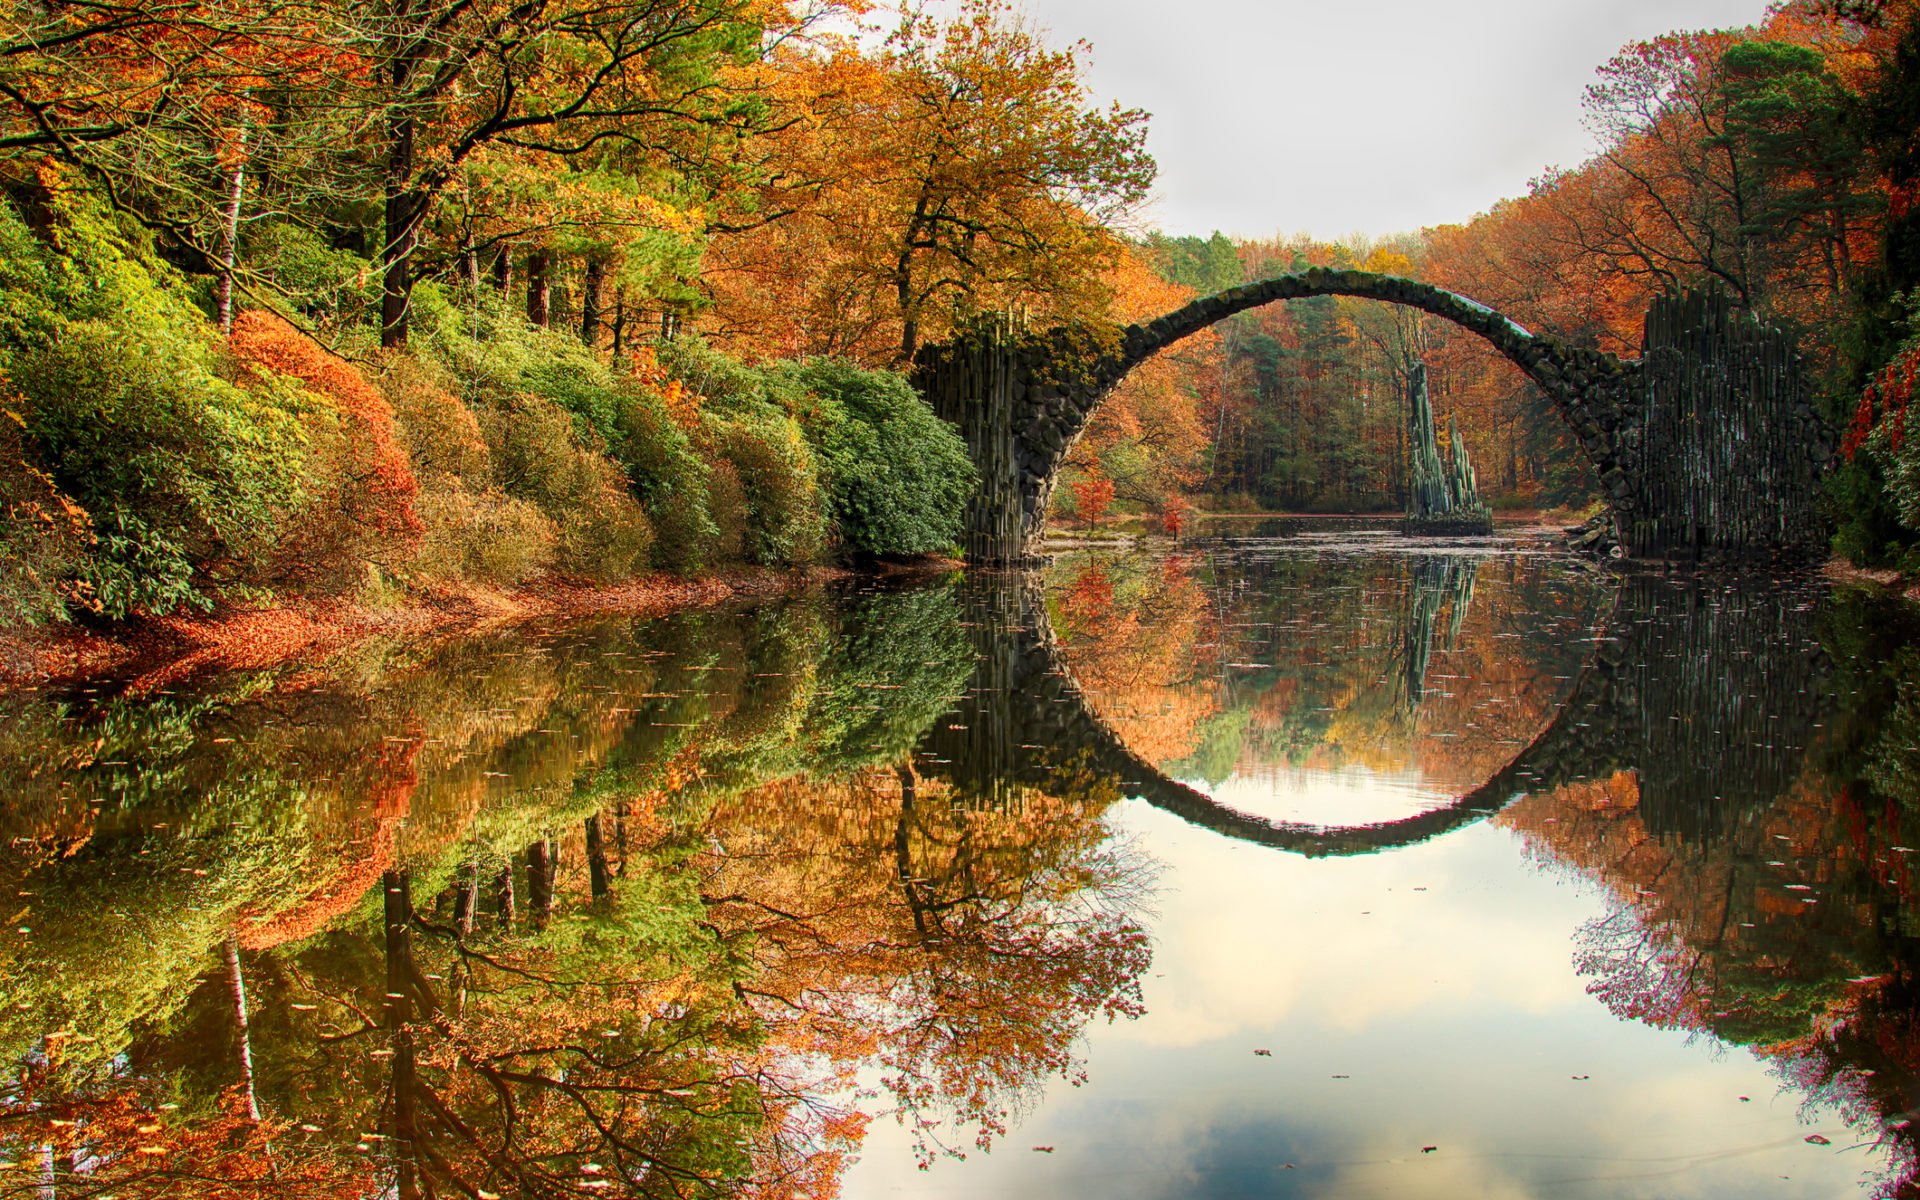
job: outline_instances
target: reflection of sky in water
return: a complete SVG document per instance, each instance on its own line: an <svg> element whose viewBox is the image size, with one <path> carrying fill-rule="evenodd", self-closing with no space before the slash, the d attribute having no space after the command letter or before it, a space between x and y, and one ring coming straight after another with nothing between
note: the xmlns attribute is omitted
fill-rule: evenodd
<svg viewBox="0 0 1920 1200"><path fill-rule="evenodd" d="M1217 785L1209 786L1201 779L1180 780L1234 809L1269 820L1324 825L1349 825L1387 822L1421 813L1454 799L1452 795L1435 789L1415 766L1391 774L1357 766L1323 771L1264 764L1253 770L1242 769Z"/></svg>
<svg viewBox="0 0 1920 1200"><path fill-rule="evenodd" d="M1526 863L1511 835L1484 823L1416 848L1357 859L1310 861L1223 840L1135 802L1116 821L1167 865L1153 923L1157 947L1141 1021L1088 1030L1086 1087L1057 1082L992 1153L917 1171L904 1133L890 1120L877 1121L843 1194L853 1200L892 1195L1039 1197L1090 1195L1136 1200L1191 1196L1606 1197L1836 1196L1856 1193L1875 1161L1830 1111L1808 1114L1750 1053L1617 1019L1590 995L1570 963L1575 929L1602 912L1602 897ZM1304 790L1302 805L1352 798L1355 779ZM1391 812L1406 796L1391 788L1366 809ZM1824 1148L1803 1141L1818 1130L1834 1141Z"/></svg>

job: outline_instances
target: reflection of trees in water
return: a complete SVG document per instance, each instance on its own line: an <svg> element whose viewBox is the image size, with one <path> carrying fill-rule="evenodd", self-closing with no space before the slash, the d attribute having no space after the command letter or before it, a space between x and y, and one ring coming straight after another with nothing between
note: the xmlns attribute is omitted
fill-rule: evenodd
<svg viewBox="0 0 1920 1200"><path fill-rule="evenodd" d="M1550 561L1509 557L1285 554L1269 557L1196 556L1183 564L1180 588L1169 585L1165 562L1144 555L1063 562L1055 573L1053 614L1063 658L1101 715L1139 755L1183 778L1217 784L1236 774L1258 775L1281 765L1333 769L1356 766L1394 774L1417 771L1442 790L1465 791L1491 775L1544 727L1584 663L1594 627L1604 613L1604 586L1596 578ZM1169 597L1189 597L1168 616Z"/></svg>
<svg viewBox="0 0 1920 1200"><path fill-rule="evenodd" d="M697 616L640 629L621 623L338 662L290 676L230 677L152 698L9 697L0 785L13 796L3 880L30 896L29 935L0 942L1 1149L42 1172L0 1172L0 1195L88 1195L574 1195L594 1177L632 1194L808 1194L835 1179L862 1128L850 1086L871 1065L928 1155L998 1134L1049 1079L1075 1074L1074 1039L1090 1018L1133 1014L1149 950L1136 920L1149 879L1136 852L1111 843L1100 816L1129 783L1070 704L1039 592L937 589ZM1523 798L1503 818L1535 847L1612 890L1611 916L1582 932L1579 966L1618 1013L1764 1049L1791 1083L1895 1140L1892 1192L1913 1193L1909 1111L1920 1105L1920 876L1903 848L1920 847L1920 661L1900 620L1793 592L1727 591L1648 578L1625 582L1609 630L1542 753L1507 780ZM1200 565L1138 593L1113 575L1111 605L1141 594L1195 619L1185 643L1108 650L1114 677L1171 663L1232 713L1287 687L1293 700L1373 694L1400 720L1417 688L1380 686L1390 653L1416 644L1488 671L1517 611L1554 613L1512 655L1519 690L1577 654L1578 597L1495 561L1468 578L1416 569L1322 611L1261 597L1264 586L1325 587L1321 566L1238 590ZM1271 671L1222 673L1249 643L1201 649L1213 633L1274 648ZM995 721L1025 703L1034 722Z"/></svg>
<svg viewBox="0 0 1920 1200"><path fill-rule="evenodd" d="M929 1149L993 1134L1047 1076L1073 1070L1073 1038L1093 1013L1132 1014L1148 950L1136 922L1140 863L1107 841L1097 815L1108 794L1042 798L1017 818L967 811L943 784L896 771L973 668L950 590L938 588L692 616L638 629L627 622L440 648L423 657L360 656L300 673L225 679L158 698L21 702L0 734L36 748L32 760L0 772L22 795L5 877L36 898L32 937L0 947L0 1041L14 1069L0 1092L0 1157L47 1162L62 1195L438 1195L572 1195L598 1178L616 1195L814 1194L830 1189L864 1120L844 1105L857 1068L885 1063L901 1108ZM35 1195L42 1182L7 1171L0 1183Z"/></svg>
<svg viewBox="0 0 1920 1200"><path fill-rule="evenodd" d="M1580 931L1576 961L1595 995L1620 1015L1755 1048L1808 1100L1830 1104L1888 1154L1879 1195L1920 1195L1920 1150L1913 1123L1920 1101L1919 900L1911 858L1920 841L1920 795L1900 786L1920 735L1908 697L1920 694L1920 657L1905 649L1916 630L1911 612L1808 590L1685 588L1649 579L1622 593L1625 618L1608 650L1608 710L1625 718L1593 725L1620 750L1590 776L1519 804L1504 816L1539 852L1601 881L1610 891L1609 914Z"/></svg>

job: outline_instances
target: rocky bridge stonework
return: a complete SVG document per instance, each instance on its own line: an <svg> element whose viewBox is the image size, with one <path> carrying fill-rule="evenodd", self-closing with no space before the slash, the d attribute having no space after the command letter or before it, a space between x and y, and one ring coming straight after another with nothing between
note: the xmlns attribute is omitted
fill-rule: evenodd
<svg viewBox="0 0 1920 1200"><path fill-rule="evenodd" d="M1641 358L1629 361L1528 330L1484 305L1427 283L1365 272L1316 269L1252 283L1200 299L1146 324L1124 326L1070 325L1034 332L1005 317L988 318L950 342L925 347L915 361L914 382L938 414L961 431L980 479L966 515L965 550L969 562L1013 566L1033 560L1061 464L1099 405L1133 368L1179 340L1242 311L1281 300L1333 295L1407 305L1445 319L1482 337L1540 387L1565 422L1603 490L1606 513L1577 537L1583 549L1605 554L1698 559L1805 559L1824 553L1827 533L1818 505L1819 477L1832 452L1833 438L1816 415L1789 338L1732 310L1723 296L1694 293L1657 300L1647 315Z"/></svg>

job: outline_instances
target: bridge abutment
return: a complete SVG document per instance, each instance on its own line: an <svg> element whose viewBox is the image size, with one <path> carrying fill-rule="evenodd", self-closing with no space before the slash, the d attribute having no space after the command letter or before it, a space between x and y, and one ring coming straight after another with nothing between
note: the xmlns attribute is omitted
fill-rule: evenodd
<svg viewBox="0 0 1920 1200"><path fill-rule="evenodd" d="M1700 559L1817 558L1826 553L1829 531L1820 507L1821 475L1833 451L1832 437L1817 411L1792 341L1785 333L1737 312L1722 293L1693 293L1657 298L1647 313L1634 417L1617 435L1631 443L1633 472L1631 503L1618 506L1628 557Z"/></svg>

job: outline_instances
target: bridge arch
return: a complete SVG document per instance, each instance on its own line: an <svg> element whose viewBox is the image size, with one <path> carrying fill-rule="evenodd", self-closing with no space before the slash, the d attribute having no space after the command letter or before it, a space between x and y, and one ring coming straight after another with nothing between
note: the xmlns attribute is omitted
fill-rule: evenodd
<svg viewBox="0 0 1920 1200"><path fill-rule="evenodd" d="M1250 283L1198 300L1149 322L1121 327L1067 325L1033 333L1002 317L981 323L950 342L924 347L915 360L914 382L936 411L960 430L980 475L966 514L965 547L969 562L1014 566L1033 560L1060 467L1100 404L1135 367L1176 342L1235 314L1281 300L1325 296L1364 298L1420 309L1479 335L1544 390L1592 465L1608 510L1607 541L1635 554L1670 552L1814 556L1824 551L1825 531L1818 507L1818 478L1831 452L1831 436L1816 415L1786 336L1733 313L1724 297L1695 294L1661 299L1649 310L1642 359L1626 360L1527 329L1483 304L1420 281L1366 272L1318 268Z"/></svg>

